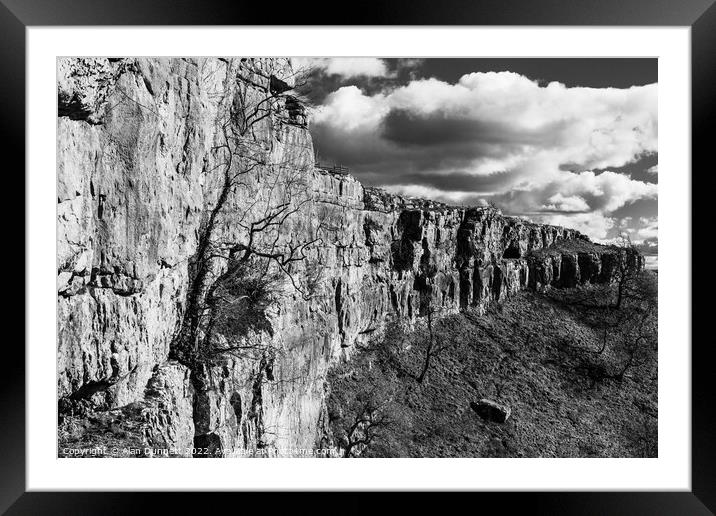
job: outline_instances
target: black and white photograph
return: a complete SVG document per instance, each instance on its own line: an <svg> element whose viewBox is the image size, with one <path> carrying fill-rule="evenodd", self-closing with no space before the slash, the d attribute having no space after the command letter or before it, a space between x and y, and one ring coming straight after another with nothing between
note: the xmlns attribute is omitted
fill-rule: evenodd
<svg viewBox="0 0 716 516"><path fill-rule="evenodd" d="M62 458L492 458L658 458L658 59L650 58L188 57L61 57L57 59L57 457Z"/></svg>

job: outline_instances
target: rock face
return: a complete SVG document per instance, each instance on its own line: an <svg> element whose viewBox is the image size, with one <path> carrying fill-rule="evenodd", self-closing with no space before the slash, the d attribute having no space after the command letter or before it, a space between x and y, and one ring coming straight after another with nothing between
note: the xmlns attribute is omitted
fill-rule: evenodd
<svg viewBox="0 0 716 516"><path fill-rule="evenodd" d="M625 252L594 244L575 230L534 224L506 216L492 208L460 208L429 201L406 199L362 185L351 176L326 172L314 167L312 142L296 98L290 97L245 132L247 100L275 90L276 79L290 88L291 70L285 59L68 59L59 61L58 103L58 393L61 407L124 410L140 420L147 445L209 449L212 455L228 455L270 448L288 456L297 448L314 448L323 431L325 376L330 365L350 354L352 347L378 335L389 318L416 319L430 310L483 309L523 288L571 287L586 282L608 282ZM259 313L266 326L248 332L240 341L263 354L227 354L202 362L187 358L186 334L195 303L214 314L221 311L222 298L214 294L248 248L276 272L279 295ZM258 248L251 229L277 210L285 210L270 234ZM227 183L227 162L248 156L260 156ZM295 258L279 266L281 260L269 258L270 251ZM194 330L196 349L208 333ZM230 144L241 133L241 146Z"/></svg>

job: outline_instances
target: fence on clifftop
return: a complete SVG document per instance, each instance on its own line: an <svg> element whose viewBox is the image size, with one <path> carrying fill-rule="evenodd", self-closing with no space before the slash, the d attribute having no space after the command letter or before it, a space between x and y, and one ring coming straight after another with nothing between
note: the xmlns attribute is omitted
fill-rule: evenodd
<svg viewBox="0 0 716 516"><path fill-rule="evenodd" d="M349 168L342 165L332 164L328 164L316 162L315 167L328 172L338 174L345 175L349 175Z"/></svg>

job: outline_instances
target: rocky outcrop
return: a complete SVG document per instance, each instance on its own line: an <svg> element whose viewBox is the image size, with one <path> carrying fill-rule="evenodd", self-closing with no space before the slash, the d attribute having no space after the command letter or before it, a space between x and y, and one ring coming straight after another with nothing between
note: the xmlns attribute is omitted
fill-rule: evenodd
<svg viewBox="0 0 716 516"><path fill-rule="evenodd" d="M284 59L64 59L59 62L58 161L58 392L62 414L99 410L124 414L117 420L139 427L147 446L172 446L190 456L192 448L208 449L212 456L253 453L269 448L280 454L314 447L321 431L327 368L379 333L389 319L415 320L429 311L448 313L463 309L481 310L523 288L569 287L586 282L607 282L622 256L619 249L595 245L575 230L534 224L504 215L492 208L461 208L425 200L407 199L363 186L352 177L315 168L310 135L295 96L255 124L243 147L232 146L230 140L246 123L245 103L281 83L290 88L290 68ZM215 293L247 285L225 285L248 248L273 271L278 295L258 314L265 324L239 336L241 344L262 353L227 353L199 362L197 353L209 330L192 328L191 316L197 306L215 315L227 301ZM250 229L277 210L284 210L267 246L257 248ZM248 153L262 156L227 183L227 159L244 159ZM278 266L290 251L295 258Z"/></svg>
<svg viewBox="0 0 716 516"><path fill-rule="evenodd" d="M634 250L611 246L604 246L585 241L567 242L561 241L543 249L530 253L528 260L528 265L531 272L529 277L528 286L536 290L543 290L550 287L567 288L572 288L585 283L597 284L608 283L621 274L620 267L626 267L630 269L642 269L644 265L644 257Z"/></svg>

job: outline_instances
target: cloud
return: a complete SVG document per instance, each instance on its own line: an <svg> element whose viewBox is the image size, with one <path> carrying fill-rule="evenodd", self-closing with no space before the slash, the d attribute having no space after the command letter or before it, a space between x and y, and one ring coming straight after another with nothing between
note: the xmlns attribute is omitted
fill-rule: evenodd
<svg viewBox="0 0 716 516"><path fill-rule="evenodd" d="M629 217L620 218L607 215L600 211L570 214L566 213L552 214L545 214L528 217L536 222L551 224L574 228L589 236L593 240L604 243L614 243L620 236L627 235L634 244L656 247L658 243L658 224L657 217L643 217L636 219Z"/></svg>
<svg viewBox="0 0 716 516"><path fill-rule="evenodd" d="M624 175L609 171L604 172L598 175L590 171L585 171L580 173L570 173L564 174L560 182L550 184L551 188L558 190L558 195L577 196L584 201L584 206L592 210L599 210L607 212L612 212L627 204L643 198L656 198L658 185L634 180Z"/></svg>
<svg viewBox="0 0 716 516"><path fill-rule="evenodd" d="M415 80L418 75L418 71L424 63L426 59L418 58L400 58L396 60L396 74L400 75L401 73L405 73L411 80Z"/></svg>
<svg viewBox="0 0 716 516"><path fill-rule="evenodd" d="M655 165L649 168L645 171L649 174L654 174L654 175L658 174L658 165Z"/></svg>
<svg viewBox="0 0 716 516"><path fill-rule="evenodd" d="M607 239L608 242L616 241L621 237L627 236L632 243L642 246L646 246L655 248L658 247L658 225L657 216L652 217L642 217L636 218L630 217L626 217L619 219L615 219L617 223L610 235L611 238Z"/></svg>
<svg viewBox="0 0 716 516"><path fill-rule="evenodd" d="M419 168L426 153L434 156L428 168L441 169L444 161L459 162L465 170L483 174L513 169L522 163L527 169L535 159L549 161L550 168L556 170L560 164L577 164L583 169L619 167L643 154L657 152L656 85L619 89L569 88L554 82L544 87L520 75L509 72L465 74L455 85L434 79L416 80L387 93L381 92L369 97L353 86L350 96L340 89L329 96L314 117L318 144L339 155L347 154L347 148L365 144L366 159L353 164L362 172L366 163L380 161L369 155L385 152L382 148L375 149L366 135L372 135L400 154L411 168ZM351 104L374 108L380 116L372 117L372 123L358 128L339 115L352 108ZM326 129L349 138L341 143L322 139Z"/></svg>
<svg viewBox="0 0 716 516"><path fill-rule="evenodd" d="M319 107L312 122L321 125L334 128L340 128L341 133L350 133L367 136L373 128L379 125L388 112L384 104L384 95L367 96L356 86L350 86L342 87L327 97L327 102L332 108Z"/></svg>
<svg viewBox="0 0 716 516"><path fill-rule="evenodd" d="M648 218L639 218L639 225L641 226L629 230L630 236L635 243L652 243L658 241L658 221L656 217Z"/></svg>
<svg viewBox="0 0 716 516"><path fill-rule="evenodd" d="M522 188L514 188L507 192L493 196L494 201L510 212L538 213L543 212L584 212L599 211L605 213L611 213L629 204L641 199L656 198L658 188L656 184L633 180L625 175L609 171L599 174L589 171L578 173L559 171L554 179L546 183L530 185Z"/></svg>
<svg viewBox="0 0 716 516"><path fill-rule="evenodd" d="M395 185L388 185L384 187L388 192L399 194L406 197L422 198L435 200L452 204L459 204L473 196L467 192L453 191L447 191L429 186L417 184L397 184Z"/></svg>
<svg viewBox="0 0 716 516"><path fill-rule="evenodd" d="M563 221L601 240L614 232L620 218L611 214L643 199L657 199L657 185L614 171L658 152L657 84L622 89L569 87L557 82L542 85L512 71L465 74L455 84L432 78L408 81L403 85L367 92L355 86L340 87L325 97L323 104L316 109L311 130L319 153L350 168L352 173L365 182L408 195L428 197L457 204L470 204L488 198L507 212L545 221Z"/></svg>
<svg viewBox="0 0 716 516"><path fill-rule="evenodd" d="M545 211L572 212L584 212L589 210L589 206L585 200L585 199L577 195L571 196L566 196L559 192L548 198L549 204L541 206Z"/></svg>
<svg viewBox="0 0 716 516"><path fill-rule="evenodd" d="M593 240L598 241L605 241L609 239L612 229L616 227L617 223L615 219L607 216L600 212L592 213L564 214L543 215L530 218L536 222L546 224L550 224L572 228L577 230L588 236Z"/></svg>
<svg viewBox="0 0 716 516"><path fill-rule="evenodd" d="M292 64L295 69L316 69L321 70L327 75L338 75L344 78L363 77L388 77L394 75L389 70L386 63L383 59L375 58L355 57L346 57L344 58L292 58Z"/></svg>
<svg viewBox="0 0 716 516"><path fill-rule="evenodd" d="M534 221L577 228L595 240L604 240L618 236L619 230L633 223L632 218L628 216L616 217L615 212L639 200L657 198L657 185L634 180L625 175L609 171L596 174L590 170L579 173L562 171L557 180L530 188L493 195L490 199L507 212L525 214ZM637 221L639 226L645 225L642 218ZM640 235L639 240L647 237Z"/></svg>

